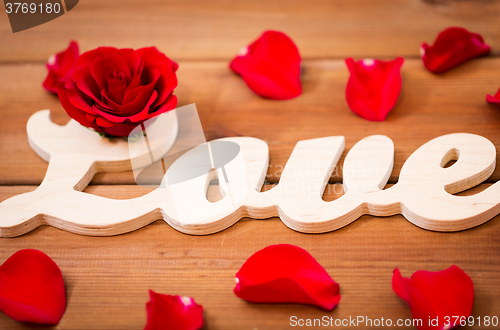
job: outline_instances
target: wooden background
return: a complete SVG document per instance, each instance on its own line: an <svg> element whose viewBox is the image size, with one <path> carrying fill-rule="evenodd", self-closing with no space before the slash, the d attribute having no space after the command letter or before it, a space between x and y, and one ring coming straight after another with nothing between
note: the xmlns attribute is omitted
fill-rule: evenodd
<svg viewBox="0 0 500 330"><path fill-rule="evenodd" d="M448 133L465 132L482 134L500 148L500 109L485 102L486 94L496 92L500 86L500 0L353 0L345 1L279 0L236 1L232 0L176 1L82 0L71 12L51 22L14 35L2 7L0 14L0 201L17 194L35 189L48 167L29 147L25 129L28 118L36 111L50 108L55 122L63 125L68 119L57 98L44 91L41 84L46 74L45 62L50 55L65 48L71 39L77 40L83 52L99 46L133 47L155 46L179 63L177 96L181 105L196 103L207 139L231 136L256 136L270 145L271 163L266 182L276 184L295 143L300 140L333 135L345 135L348 149L362 138L372 134L386 134L395 142L395 167L389 183L395 183L403 163L414 150L432 138ZM37 248L47 253L61 268L67 288L67 310L59 325L48 329L142 329L146 322L145 304L148 300L148 288L162 293L190 296L205 307L205 329L289 329L291 316L306 318L363 316L396 320L412 317L409 308L391 290L392 270L398 266L405 277L420 269L436 271L456 264L469 274L475 285L474 316L500 316L500 216L475 229L454 233L436 233L417 228L400 216L381 218L364 216L352 224L332 233L314 235L297 233L284 226L278 218L259 220L244 219L222 233L201 237L180 234L161 220L132 233L113 237L84 237L48 227L41 227L21 237L0 239L0 263L21 248ZM332 313L301 305L263 305L247 303L233 295L234 276L246 259L259 249L278 243L294 244L308 250L340 285L342 300ZM228 63L241 47L250 43L266 29L285 31L296 43L303 57L303 95L290 101L265 100L253 94L239 77L228 70ZM385 122L367 122L349 111L344 95L348 74L344 61L345 57L390 59L398 56L405 57L402 92L398 103ZM493 50L492 56L475 60L442 75L435 75L425 70L419 57L419 47L422 42L432 43L439 31L449 26L460 26L482 34ZM86 192L103 196L127 199L145 194L148 190L134 185L132 173L97 174ZM341 169L339 165L325 194L326 201L341 195ZM0 329L31 329L0 313ZM498 168L488 182L467 193L473 193L500 179Z"/></svg>

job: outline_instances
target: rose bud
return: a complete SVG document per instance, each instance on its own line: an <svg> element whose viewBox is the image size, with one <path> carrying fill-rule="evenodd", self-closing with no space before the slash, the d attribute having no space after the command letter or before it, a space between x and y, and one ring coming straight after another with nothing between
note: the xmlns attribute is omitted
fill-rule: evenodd
<svg viewBox="0 0 500 330"><path fill-rule="evenodd" d="M122 137L128 135L132 130L143 122L175 108L177 104L177 97L172 93L177 84L176 70L179 66L154 47L135 50L129 49L119 49L108 47L101 47L81 55L65 78L59 81L58 88L58 94L61 102L68 115L84 126L91 128L106 135Z"/></svg>

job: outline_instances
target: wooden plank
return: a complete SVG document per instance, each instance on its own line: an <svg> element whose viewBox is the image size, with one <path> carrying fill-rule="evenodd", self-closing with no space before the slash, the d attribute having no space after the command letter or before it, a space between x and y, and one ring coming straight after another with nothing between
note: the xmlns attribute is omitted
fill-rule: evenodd
<svg viewBox="0 0 500 330"><path fill-rule="evenodd" d="M364 137L374 134L385 134L395 142L395 163L390 182L396 182L402 165L412 152L431 139L444 134L462 132L479 134L489 139L498 147L500 143L498 128L500 124L500 112L498 107L485 102L486 94L495 92L500 86L500 58L484 58L472 61L443 75L435 75L425 70L420 60L407 60L402 69L403 83L401 97L385 122L369 122L358 117L348 109L344 95L348 72L343 61L327 60L311 60L304 63L303 85L304 93L298 98L287 101L276 101L263 99L252 93L240 78L229 70L225 61L200 62L181 62L178 76L180 82L176 92L179 98L179 105L196 103L207 140L230 136L249 136L261 138L269 144L271 158L267 181L271 183L277 182L295 144L300 140L337 135L345 136L347 150ZM29 147L25 129L28 118L38 110L50 108L55 122L63 125L68 119L57 98L42 90L41 83L46 73L43 65L34 64L0 65L0 169L0 184L14 185L21 184L39 184L43 179L47 166ZM93 182L97 184L134 184L132 172L97 174ZM342 158L330 182L339 182L342 175ZM500 180L499 155L497 150L497 168L489 182Z"/></svg>
<svg viewBox="0 0 500 330"><path fill-rule="evenodd" d="M355 0L347 1L315 0L245 1L213 0L200 2L183 0L163 1L115 0L111 1L83 0L69 13L53 21L29 30L12 34L6 14L1 14L0 33L3 46L0 50L0 61L44 61L57 51L66 48L69 40L74 39L80 43L83 52L100 46L136 48L155 45L175 60L210 59L229 59L235 56L239 49L258 37L264 30L271 29L281 30L290 35L297 44L304 58L349 57L370 57L419 56L419 49L422 42L432 43L439 31L450 26L463 26L468 29L482 34L498 55L500 51L500 3L495 1L417 0Z"/></svg>
<svg viewBox="0 0 500 330"><path fill-rule="evenodd" d="M497 316L500 309L500 262L498 233L500 229L500 216L474 229L456 233L435 233L417 228L400 216L381 218L365 216L339 231L317 235L301 234L288 229L276 218L265 220L243 220L221 233L198 237L181 234L160 221L128 234L111 237L89 237L70 234L50 227L41 227L26 235L11 239L1 239L0 263L19 249L34 248L42 250L55 260L61 269L66 284L68 301L66 314L54 329L141 329L146 321L145 304L148 300L148 290L152 289L158 292L191 296L205 308L206 329L288 329L293 314L299 318L320 318L324 316L342 319L359 315L371 318L398 319L412 318L410 311L391 289L392 270L398 266L404 276L410 276L414 271L422 269L437 271L456 263L473 279L475 290L473 316ZM313 307L294 305L264 305L247 303L233 295L234 276L246 259L258 250L270 245L282 243L294 244L308 250L340 285L342 298L338 307L331 312L325 312ZM89 186L87 192L113 198L133 198L148 192L144 188L128 186ZM0 200L22 192L33 190L36 186L10 187L2 186L0 190ZM0 328L6 330L24 328L14 321L0 312ZM332 199L341 195L339 187L331 188L325 199ZM466 194L474 193L489 185L485 185Z"/></svg>

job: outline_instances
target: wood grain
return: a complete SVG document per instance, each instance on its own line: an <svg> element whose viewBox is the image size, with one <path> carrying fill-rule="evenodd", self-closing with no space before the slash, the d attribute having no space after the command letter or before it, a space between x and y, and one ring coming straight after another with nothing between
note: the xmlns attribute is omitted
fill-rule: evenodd
<svg viewBox="0 0 500 330"><path fill-rule="evenodd" d="M243 220L220 234L198 237L181 234L162 222L156 222L140 230L122 236L91 238L68 233L49 227L41 227L26 235L11 239L1 239L0 263L21 248L36 248L48 253L61 268L68 292L67 311L56 329L142 329L146 321L145 306L150 288L158 292L191 296L205 308L206 329L289 329L289 318L293 315L303 318L319 318L324 315L341 319L360 315L372 318L411 318L410 310L391 290L392 269L399 267L404 277L420 269L436 271L456 264L472 277L475 289L473 316L498 315L500 308L500 256L497 252L499 248L500 216L477 228L457 233L436 233L417 228L400 216L381 218L364 216L356 222L335 232L318 235L305 235L289 230L277 218L266 220ZM297 245L309 251L340 285L342 298L338 307L331 312L325 312L313 307L294 305L264 305L247 303L233 295L235 274L250 255L267 245L285 243ZM145 188L115 185L111 186L89 186L87 192L113 198L134 198L147 192ZM33 190L35 186L12 187L4 186L0 188L0 201L22 192ZM3 330L30 329L0 313L0 325ZM330 185L324 198L330 200L341 196L341 187ZM486 187L480 187L465 194L474 193Z"/></svg>
<svg viewBox="0 0 500 330"><path fill-rule="evenodd" d="M500 54L500 2L492 0L466 1L446 0L437 2L417 0L352 0L348 1L336 0L282 0L278 1L256 0L233 1L227 0L194 1L178 0L171 1L155 0L146 1L128 0L86 0L80 2L71 12L47 24L13 35L6 14L0 13L0 35L3 43L10 46L0 48L0 61L46 61L49 56L65 48L71 39L77 40L84 51L103 46L137 48L155 45L174 60L229 59L235 56L239 49L255 39L265 30L272 29L284 31L296 42L303 58L321 58L418 56L421 42L433 43L439 31L447 27L459 25L483 35L496 54Z"/></svg>
<svg viewBox="0 0 500 330"><path fill-rule="evenodd" d="M235 136L251 136L266 140L270 149L270 164L266 180L271 183L277 183L295 144L300 140L337 135L346 136L346 152L357 142L368 135L383 134L391 138L395 145L395 164L389 182L396 182L402 165L411 154L424 143L440 135L462 132L480 134L500 147L500 112L496 106L486 103L486 94L496 92L500 84L500 58L482 58L470 62L443 75L435 75L425 70L420 60L407 60L402 68L403 82L402 93L395 107L385 122L368 122L351 112L345 101L345 87L348 77L348 71L343 61L327 60L305 61L303 74L304 92L299 98L282 102L263 99L252 93L240 78L229 70L225 61L203 62L181 62L179 72L179 86L176 90L180 105L196 103L207 140ZM0 122L0 184L40 184L48 166L29 147L25 128L28 118L37 110L50 109L55 122L65 124L69 119L56 97L45 92L40 85L46 73L42 65L27 64L11 65L0 65L0 109L2 115ZM97 184L134 184L133 172L97 174L93 182ZM497 150L497 164L496 169L489 181L494 183L500 179L500 150ZM330 182L339 182L342 175L342 166L338 166L333 172Z"/></svg>

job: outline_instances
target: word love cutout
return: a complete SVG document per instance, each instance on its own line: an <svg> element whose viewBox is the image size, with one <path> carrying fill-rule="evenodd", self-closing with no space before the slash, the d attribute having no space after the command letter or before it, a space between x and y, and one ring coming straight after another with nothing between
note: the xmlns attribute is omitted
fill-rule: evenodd
<svg viewBox="0 0 500 330"><path fill-rule="evenodd" d="M331 231L347 225L363 215L386 216L401 214L416 226L435 231L458 231L480 225L500 213L500 181L473 196L458 196L452 195L478 185L493 173L496 162L495 146L486 138L472 134L460 133L441 136L424 144L409 157L402 168L398 183L383 191L393 167L394 148L392 140L382 135L369 136L361 140L350 150L345 159L343 181L345 194L330 203L321 199L328 180L344 149L344 137L336 136L300 141L296 145L277 185L269 191L260 192L268 166L269 155L267 143L259 139L247 137L217 139L239 145L239 153L223 166L215 169L218 176L223 198L213 203L206 199L207 184L213 177L213 171L187 180L168 184L169 171L176 167L174 163L164 175L162 185L142 197L125 200L114 200L82 192L96 172L104 172L130 170L130 163L150 156L145 151L130 152L127 141L102 138L72 120L65 126L54 125L49 118L49 110L44 110L33 115L26 126L31 147L44 159L50 161L46 176L41 185L34 191L9 198L0 204L0 236L9 237L21 235L45 224L80 234L100 236L120 234L137 229L162 218L174 228L185 233L203 235L223 230L244 217L259 219L278 217L290 228L305 233L318 233ZM175 161L182 162L189 158L195 147ZM176 131L176 120L172 118L172 132ZM458 160L450 167L444 167L451 160Z"/></svg>

